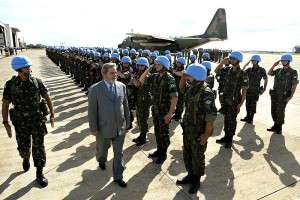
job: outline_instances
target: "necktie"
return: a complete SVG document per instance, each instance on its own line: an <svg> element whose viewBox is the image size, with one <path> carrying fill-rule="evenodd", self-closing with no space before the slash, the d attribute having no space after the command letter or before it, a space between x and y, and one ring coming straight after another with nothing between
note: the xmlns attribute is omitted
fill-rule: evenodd
<svg viewBox="0 0 300 200"><path fill-rule="evenodd" d="M110 94L112 99L114 100L114 95L115 97L113 85L112 83L110 86Z"/></svg>

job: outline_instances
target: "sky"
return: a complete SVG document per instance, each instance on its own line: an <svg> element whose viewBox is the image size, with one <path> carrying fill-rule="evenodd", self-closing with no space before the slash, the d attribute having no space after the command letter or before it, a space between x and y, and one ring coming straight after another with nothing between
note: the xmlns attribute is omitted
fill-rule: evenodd
<svg viewBox="0 0 300 200"><path fill-rule="evenodd" d="M143 1L139 0L115 0L111 1L95 0L74 1L66 0L0 0L0 21L17 28L22 32L18 33L20 40L28 44L59 45L63 44L67 46L115 47L123 41L127 33L132 32L167 37L186 36L203 34L218 8L224 8L226 12L228 39L220 42L211 42L200 47L203 48L214 48L232 50L281 51L291 52L296 45L300 45L300 25L299 8L296 0L274 1L252 0L245 1L229 0L215 0L211 1L189 0L180 1L158 0Z"/></svg>

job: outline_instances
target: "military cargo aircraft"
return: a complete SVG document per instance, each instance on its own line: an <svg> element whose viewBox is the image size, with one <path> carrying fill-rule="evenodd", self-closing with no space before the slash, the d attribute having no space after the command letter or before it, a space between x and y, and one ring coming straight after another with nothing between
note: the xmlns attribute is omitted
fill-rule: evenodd
<svg viewBox="0 0 300 200"><path fill-rule="evenodd" d="M216 12L214 16L206 30L203 35L198 35L182 37L167 38L156 36L146 34L134 33L127 33L128 37L117 47L124 48L128 47L131 48L140 49L159 50L169 50L172 52L180 51L186 49L192 49L212 41L222 41L227 39L227 35L226 14L225 9L219 8Z"/></svg>

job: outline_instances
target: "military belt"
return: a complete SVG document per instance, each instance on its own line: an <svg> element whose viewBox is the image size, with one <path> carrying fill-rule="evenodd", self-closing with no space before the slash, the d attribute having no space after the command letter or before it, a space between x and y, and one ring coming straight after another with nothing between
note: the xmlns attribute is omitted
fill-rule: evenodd
<svg viewBox="0 0 300 200"><path fill-rule="evenodd" d="M40 111L38 108L37 110L35 110L27 112L20 112L22 116L26 117L38 114Z"/></svg>

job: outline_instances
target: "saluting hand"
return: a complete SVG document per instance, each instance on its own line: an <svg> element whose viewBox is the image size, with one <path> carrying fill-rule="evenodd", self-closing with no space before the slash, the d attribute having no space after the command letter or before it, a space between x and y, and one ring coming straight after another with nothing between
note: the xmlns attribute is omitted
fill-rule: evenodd
<svg viewBox="0 0 300 200"><path fill-rule="evenodd" d="M279 65L280 61L281 60L279 60L275 62L273 66L275 67L275 66Z"/></svg>

